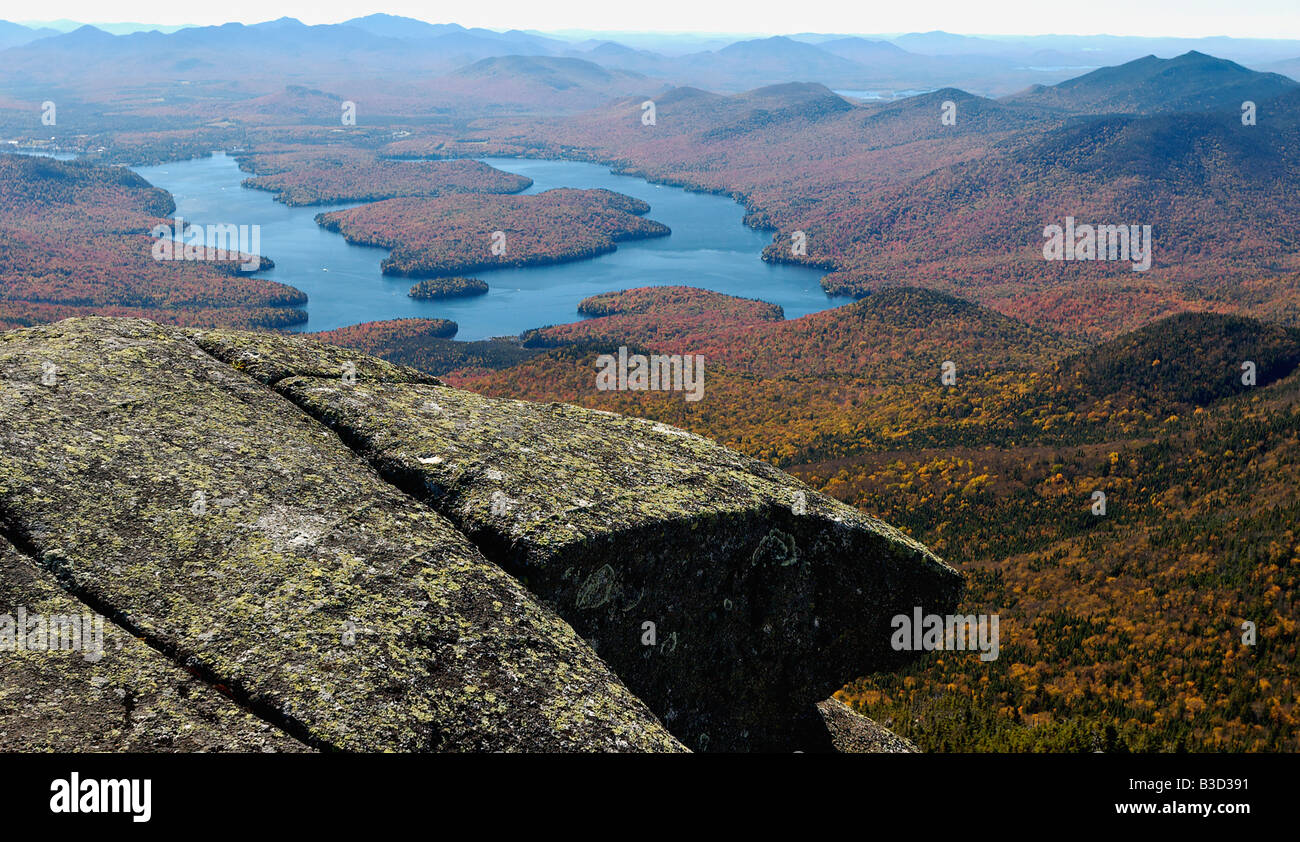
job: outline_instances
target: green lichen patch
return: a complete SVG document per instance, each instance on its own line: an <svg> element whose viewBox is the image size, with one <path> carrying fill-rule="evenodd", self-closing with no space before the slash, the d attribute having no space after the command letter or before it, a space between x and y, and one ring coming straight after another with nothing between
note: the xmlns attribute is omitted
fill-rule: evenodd
<svg viewBox="0 0 1300 842"><path fill-rule="evenodd" d="M88 606L68 596L50 576L0 538L0 749L18 752L153 752L158 751L299 752L308 750L305 745L247 711L126 631L96 615Z"/></svg>
<svg viewBox="0 0 1300 842"><path fill-rule="evenodd" d="M307 341L303 338L284 334L258 333L218 330L190 330L186 333L198 345L211 355L261 382L271 384L290 376L311 376L356 382L379 381L440 384L438 379L412 368L388 362L379 358L320 342Z"/></svg>
<svg viewBox="0 0 1300 842"><path fill-rule="evenodd" d="M181 331L142 321L94 318L0 333L0 525L69 591L229 693L245 707L313 747L365 751L681 751L681 746L570 627L470 544L446 519L386 483L332 433L238 367L243 351L228 355L231 366L204 351ZM253 369L275 381L275 371L295 371L301 356L281 364L278 349L302 341L306 359L319 362L318 348L302 340L249 336Z"/></svg>
<svg viewBox="0 0 1300 842"><path fill-rule="evenodd" d="M809 716L808 750L844 753L915 753L919 750L911 741L899 736L835 698L830 698L816 705L813 714Z"/></svg>

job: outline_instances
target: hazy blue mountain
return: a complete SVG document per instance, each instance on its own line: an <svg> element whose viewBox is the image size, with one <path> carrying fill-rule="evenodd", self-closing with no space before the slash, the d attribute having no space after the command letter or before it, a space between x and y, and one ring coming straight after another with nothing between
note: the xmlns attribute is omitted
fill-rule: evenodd
<svg viewBox="0 0 1300 842"><path fill-rule="evenodd" d="M0 49L5 49L34 41L40 38L48 37L59 34L59 30L48 27L34 28L11 22L0 20Z"/></svg>
<svg viewBox="0 0 1300 842"><path fill-rule="evenodd" d="M1151 114L1238 109L1243 101L1265 102L1299 86L1296 81L1279 74L1254 71L1233 62L1192 51L1171 59L1162 59L1152 55L1117 66L1105 67L1049 87L1039 86L1007 98L1005 102L1051 108L1075 114Z"/></svg>

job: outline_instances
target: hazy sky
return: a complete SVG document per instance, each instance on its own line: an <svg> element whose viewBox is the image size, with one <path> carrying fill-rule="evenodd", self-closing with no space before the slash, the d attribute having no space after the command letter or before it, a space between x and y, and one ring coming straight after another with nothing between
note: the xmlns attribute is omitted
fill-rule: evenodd
<svg viewBox="0 0 1300 842"><path fill-rule="evenodd" d="M771 34L807 32L892 33L939 29L963 33L1042 34L1100 34L1160 36L1210 36L1300 38L1300 0L1084 0L1075 3L1034 0L873 0L654 0L648 4L620 0L493 0L487 3L438 3L401 0L236 0L209 4L159 3L154 0L49 0L10 11L11 18L71 19L94 22L140 21L158 24L256 22L287 15L311 23L330 23L379 11L427 20L498 29L670 31Z"/></svg>

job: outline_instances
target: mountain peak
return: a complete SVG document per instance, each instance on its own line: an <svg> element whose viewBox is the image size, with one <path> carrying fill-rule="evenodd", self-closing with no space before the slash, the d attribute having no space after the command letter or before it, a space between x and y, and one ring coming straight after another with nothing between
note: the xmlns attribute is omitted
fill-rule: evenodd
<svg viewBox="0 0 1300 842"><path fill-rule="evenodd" d="M1167 60L1151 54L1119 65L1104 67L1049 87L1037 87L1009 97L1004 101L1048 107L1075 114L1151 114L1235 109L1245 100L1264 101L1284 93L1300 84L1280 74L1259 72L1225 59L1192 50Z"/></svg>

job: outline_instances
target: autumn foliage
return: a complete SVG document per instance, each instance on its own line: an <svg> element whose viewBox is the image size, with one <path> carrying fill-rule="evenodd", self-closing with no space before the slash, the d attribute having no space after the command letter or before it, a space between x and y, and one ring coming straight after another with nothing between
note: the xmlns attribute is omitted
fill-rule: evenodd
<svg viewBox="0 0 1300 842"><path fill-rule="evenodd" d="M1300 750L1297 740L1298 628L1291 595L1300 583L1300 373L1300 332L1232 316L1193 314L1166 319L1093 348L1025 325L993 311L929 291L904 288L876 293L852 305L794 320L723 324L714 331L656 337L655 296L670 313L681 292L643 290L595 299L587 309L612 314L544 332L551 342L572 338L503 370L449 373L455 384L497 395L573 402L677 424L778 464L817 488L904 528L961 570L969 582L962 612L1000 614L1001 655L986 663L971 653L939 652L898 673L861 677L840 696L929 750L1174 751ZM594 388L595 357L602 346L622 343L653 351L703 352L706 364L704 400L689 404L673 393L600 392ZM1259 363L1256 386L1242 383L1242 359ZM939 381L942 360L957 362L955 386ZM1258 645L1242 645L1242 622L1257 624ZM622 296L632 297L646 322L620 310ZM1095 491L1107 495L1105 515L1094 515Z"/></svg>
<svg viewBox="0 0 1300 842"><path fill-rule="evenodd" d="M377 158L373 152L346 146L292 145L284 148L270 147L241 157L241 167L256 174L244 180L242 186L275 192L277 201L296 206L354 201L368 202L398 197L450 195L468 193L515 193L532 185L531 179L496 169L480 162L466 159L451 161L408 161Z"/></svg>
<svg viewBox="0 0 1300 842"><path fill-rule="evenodd" d="M668 235L668 227L640 216L650 210L645 202L606 190L556 189L533 195L463 195L432 198L393 199L320 215L316 219L323 227L341 234L350 242L393 249L381 265L385 274L425 277L489 268L550 264L586 258L613 251L618 241Z"/></svg>
<svg viewBox="0 0 1300 842"><path fill-rule="evenodd" d="M305 294L284 284L247 277L238 270L239 260L158 261L151 256L155 240L147 233L173 211L171 197L129 170L17 155L0 155L0 323L11 327L89 314L136 316L185 325L280 328L304 321Z"/></svg>

